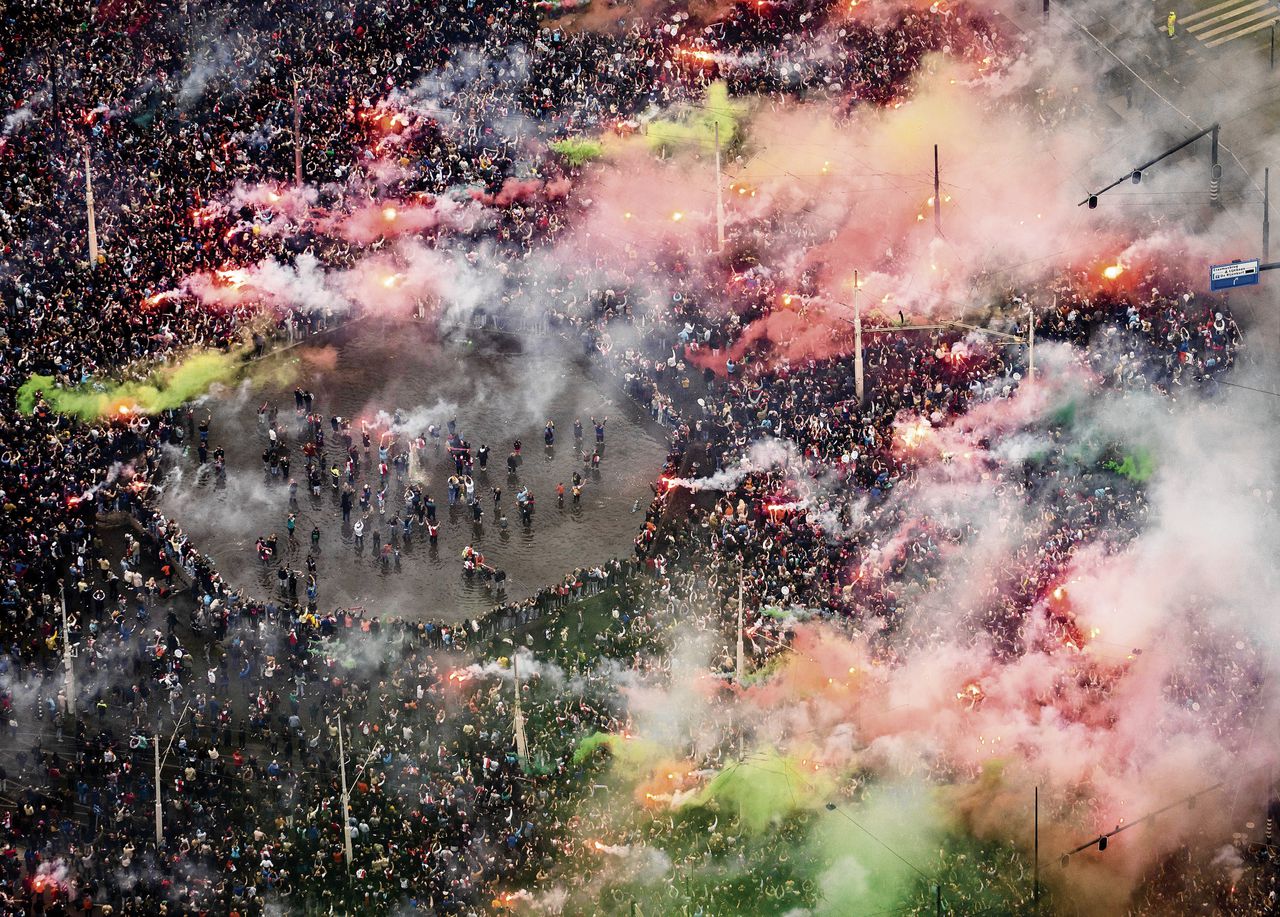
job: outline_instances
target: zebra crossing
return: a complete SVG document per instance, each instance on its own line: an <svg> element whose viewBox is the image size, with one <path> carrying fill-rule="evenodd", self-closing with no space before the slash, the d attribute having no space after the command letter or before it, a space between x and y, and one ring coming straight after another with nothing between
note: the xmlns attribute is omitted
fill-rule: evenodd
<svg viewBox="0 0 1280 917"><path fill-rule="evenodd" d="M1177 21L1178 31L1188 33L1204 48L1212 49L1249 36L1255 36L1269 30L1280 22L1280 3L1275 0L1222 0L1222 1L1179 17Z"/></svg>

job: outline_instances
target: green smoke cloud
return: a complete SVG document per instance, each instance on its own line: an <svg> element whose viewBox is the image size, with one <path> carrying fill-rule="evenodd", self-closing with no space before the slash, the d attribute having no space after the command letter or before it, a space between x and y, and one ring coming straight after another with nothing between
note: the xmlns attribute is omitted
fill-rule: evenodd
<svg viewBox="0 0 1280 917"><path fill-rule="evenodd" d="M856 803L840 805L818 818L809 833L804 855L811 863L820 864L815 879L820 894L815 911L822 915L877 913L901 909L913 899L926 897L936 866L941 818L934 796L923 789L883 785L869 787Z"/></svg>
<svg viewBox="0 0 1280 917"><path fill-rule="evenodd" d="M570 165L577 167L604 156L604 146L599 140L582 137L571 137L552 142L549 146L552 150L564 158Z"/></svg>
<svg viewBox="0 0 1280 917"><path fill-rule="evenodd" d="M769 750L751 755L727 767L709 781L688 804L694 806L715 805L722 813L735 815L749 832L758 833L803 810L817 807L833 791L831 780L793 759Z"/></svg>
<svg viewBox="0 0 1280 917"><path fill-rule="evenodd" d="M579 741L572 756L572 762L577 765L590 758L601 748L607 748L614 759L615 766L619 766L631 777L643 776L638 772L644 767L660 758L662 754L661 748L655 743L642 739L601 732L596 732Z"/></svg>
<svg viewBox="0 0 1280 917"><path fill-rule="evenodd" d="M1109 461L1105 463L1105 467L1137 483L1143 483L1150 479L1156 468L1156 463L1150 452L1144 449L1138 448L1130 454L1124 455L1122 461Z"/></svg>
<svg viewBox="0 0 1280 917"><path fill-rule="evenodd" d="M648 125L647 135L650 145L654 150L663 151L700 146L705 151L713 150L717 125L721 147L727 147L736 138L740 122L747 112L747 104L729 99L727 84L717 81L709 87L704 105L691 111L686 118L655 120Z"/></svg>
<svg viewBox="0 0 1280 917"><path fill-rule="evenodd" d="M93 421L117 413L123 405L133 412L152 413L175 408L205 393L215 384L233 382L243 366L243 351L199 351L173 366L158 369L145 381L89 383L71 388L56 388L53 376L34 374L17 390L18 409L28 414L34 410L37 392L42 393L45 400L55 412Z"/></svg>

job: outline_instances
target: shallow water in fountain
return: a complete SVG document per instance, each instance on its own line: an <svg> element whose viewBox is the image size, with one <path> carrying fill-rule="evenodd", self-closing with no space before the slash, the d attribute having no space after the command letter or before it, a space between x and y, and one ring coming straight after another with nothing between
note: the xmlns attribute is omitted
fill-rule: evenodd
<svg viewBox="0 0 1280 917"><path fill-rule="evenodd" d="M281 564L304 573L313 524L321 530L318 558L318 608L362 606L374 614L453 621L483 613L498 598L479 577L464 577L460 553L468 543L484 553L487 563L506 572L505 599L520 600L575 568L630 554L666 451L662 436L611 383L593 381L573 350L555 338L526 341L522 350L513 339L438 343L419 325L363 323L288 350L255 368L255 382L210 398L195 410L198 418L211 411L210 450L220 444L226 452L226 481L215 481L211 468L199 469L194 442L168 473L159 509L174 518L235 587L256 597L279 596L277 570ZM385 516L379 517L375 498L368 513L355 506L351 521L365 515L365 545L357 551L350 525L342 525L338 493L330 484L329 465L346 462L343 445L327 421L334 413L350 419L358 448L360 421L397 410L423 419L404 434L408 438L435 422L445 436L450 418L475 451L483 443L490 447L488 472L473 471L484 514L482 525L473 524L469 507L446 503L446 480L455 470L441 439L428 449L426 462L413 464L405 481L391 474ZM383 568L371 545L375 529L387 540L392 515L403 517L403 495L407 480L420 481L435 500L440 524L438 548L429 546L424 528L399 544L400 566ZM320 498L308 494L294 385L314 392L314 410L325 415L324 484ZM257 408L265 402L277 405L291 461L290 477L299 481L295 545L288 542L286 522L290 511L287 480L271 477L262 458L269 439ZM596 448L590 417L608 417L600 474L586 471L582 453ZM555 485L562 480L569 491L574 470L587 480L580 507L556 506ZM514 497L521 483L530 486L537 507L530 527L521 524ZM378 492L377 438L367 459L362 451L356 491L367 481ZM265 565L257 558L255 539L278 534L279 562ZM508 475L506 459L515 439L522 440L523 463L515 476ZM508 527L500 528L491 489L500 485ZM543 432L547 418L556 422L555 448L545 448ZM574 442L573 419L583 421L583 441Z"/></svg>

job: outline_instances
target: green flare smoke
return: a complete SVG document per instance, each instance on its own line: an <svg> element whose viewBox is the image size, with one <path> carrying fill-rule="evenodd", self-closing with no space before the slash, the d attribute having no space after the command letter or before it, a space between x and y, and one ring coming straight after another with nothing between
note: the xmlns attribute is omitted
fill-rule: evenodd
<svg viewBox="0 0 1280 917"><path fill-rule="evenodd" d="M902 909L929 886L920 873L933 874L938 840L942 834L940 814L929 792L916 788L877 786L870 788L861 799L826 812L812 825L801 858L815 869L814 879L820 892L817 914L872 913Z"/></svg>
<svg viewBox="0 0 1280 917"><path fill-rule="evenodd" d="M17 406L23 413L33 413L38 392L55 412L93 421L117 413L123 406L132 412L152 413L175 408L206 393L214 384L233 382L243 366L243 352L200 351L174 366L161 368L143 382L90 383L70 388L56 387L53 376L34 374L17 390Z"/></svg>
<svg viewBox="0 0 1280 917"><path fill-rule="evenodd" d="M829 795L832 789L831 781L791 758L770 751L752 755L722 770L690 801L689 805L706 805L714 803L722 812L734 814L749 831L757 833L806 808L813 808Z"/></svg>
<svg viewBox="0 0 1280 917"><path fill-rule="evenodd" d="M572 166L579 167L588 162L601 158L604 153L604 145L597 140L583 137L571 137L550 143L550 149L561 156Z"/></svg>
<svg viewBox="0 0 1280 917"><path fill-rule="evenodd" d="M580 764L592 756L601 748L607 748L612 756L616 765L621 766L628 775L635 777L640 776L645 766L661 757L662 752L657 744L647 740L601 732L596 732L580 741L572 756L573 764Z"/></svg>
<svg viewBox="0 0 1280 917"><path fill-rule="evenodd" d="M1105 467L1135 482L1140 483L1146 482L1154 474L1156 466L1155 460L1149 452L1140 448L1135 450L1132 454L1124 455L1122 461L1110 461L1105 463Z"/></svg>
<svg viewBox="0 0 1280 917"><path fill-rule="evenodd" d="M710 151L714 146L718 126L720 145L729 146L737 136L739 125L747 110L746 103L730 100L727 85L720 81L709 86L705 103L683 119L662 119L651 122L648 127L647 136L651 147L656 150L666 151L700 146L704 151Z"/></svg>

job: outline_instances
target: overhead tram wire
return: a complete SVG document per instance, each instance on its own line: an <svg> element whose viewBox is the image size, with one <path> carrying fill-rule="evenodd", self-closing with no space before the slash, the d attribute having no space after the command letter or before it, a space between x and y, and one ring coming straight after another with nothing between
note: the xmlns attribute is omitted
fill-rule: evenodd
<svg viewBox="0 0 1280 917"><path fill-rule="evenodd" d="M1234 388L1238 388L1274 397L1280 397L1280 392L1257 388L1239 383L1236 383L1214 377L1210 377L1210 381L1215 384L1226 385Z"/></svg>
<svg viewBox="0 0 1280 917"><path fill-rule="evenodd" d="M1214 784L1188 794L1170 803L1131 821L1119 825L1110 831L1102 833L1062 854L1056 859L1050 859L1046 864L1052 866L1056 865L1063 869L1067 868L1070 858L1091 848L1097 846L1101 852L1106 850L1110 838L1138 825L1152 821L1159 815L1185 804L1193 807L1197 798L1216 792L1226 786L1232 781L1241 781L1246 777L1261 771L1274 769L1273 763L1267 762L1241 771L1233 776L1225 776Z"/></svg>

